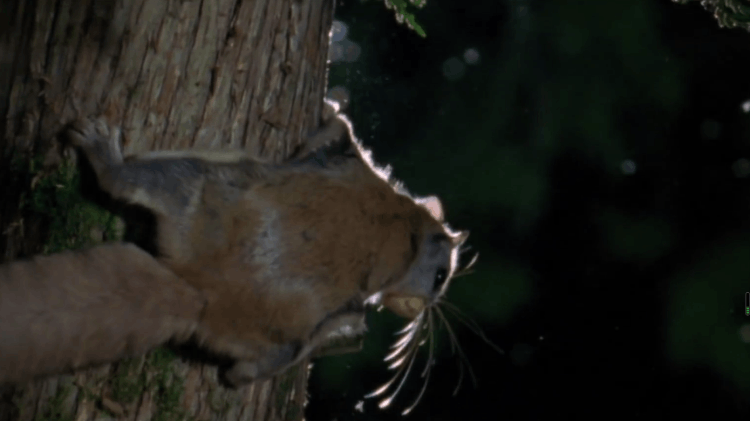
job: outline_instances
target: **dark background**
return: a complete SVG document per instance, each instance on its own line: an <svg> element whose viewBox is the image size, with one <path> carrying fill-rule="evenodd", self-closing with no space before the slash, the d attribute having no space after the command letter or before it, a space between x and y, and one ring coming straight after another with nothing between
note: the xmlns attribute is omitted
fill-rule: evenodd
<svg viewBox="0 0 750 421"><path fill-rule="evenodd" d="M334 43L329 86L344 88L351 97L349 112L358 136L374 150L376 162L393 164L396 174L414 194L441 196L451 226L471 230L470 245L481 254L474 274L456 279L447 298L480 324L490 338L506 352L501 356L457 322L452 324L479 380L477 389L468 382L452 397L459 372L444 329L438 333L437 360L427 392L409 419L693 419L748 419L750 412L750 318L743 315L743 295L750 290L750 88L750 32L724 29L697 4L679 5L666 0L580 1L490 0L430 0L415 16L428 35L424 39L400 23L381 1L346 0L338 3L336 18L346 26L345 40ZM313 366L307 420L397 419L420 391L422 359L390 409L378 410L376 400L366 400L362 411L354 408L365 396L390 378L382 359L404 321L384 311L367 315L370 328L362 353L318 359ZM471 48L479 60L469 65L464 55Z"/></svg>

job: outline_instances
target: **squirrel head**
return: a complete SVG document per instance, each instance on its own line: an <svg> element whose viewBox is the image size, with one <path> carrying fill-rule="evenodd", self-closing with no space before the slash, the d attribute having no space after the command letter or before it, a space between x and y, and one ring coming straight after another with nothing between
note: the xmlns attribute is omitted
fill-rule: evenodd
<svg viewBox="0 0 750 421"><path fill-rule="evenodd" d="M464 363L473 381L474 373L447 318L447 312L456 317L489 345L501 354L502 350L490 341L476 324L457 307L443 298L453 278L467 273L477 259L477 255L463 268L458 267L458 258L469 235L469 231L454 231L444 222L442 206L438 198L431 196L413 199L417 206L417 216L411 224L415 228L411 234L412 259L403 277L382 290L373 300L397 314L410 320L406 327L399 332L400 337L391 347L391 351L384 361L389 363L389 369L396 371L392 379L365 397L370 398L381 396L397 384L388 397L382 398L378 404L380 408L388 407L399 393L414 365L419 348L429 342L427 362L420 376L425 379L420 393L410 406L401 412L405 416L412 411L425 393L434 360L435 331L441 323L446 327L452 349L459 351L462 380ZM456 392L461 383L460 379Z"/></svg>
<svg viewBox="0 0 750 421"><path fill-rule="evenodd" d="M444 297L453 279L467 273L477 259L476 254L465 267L459 267L459 256L469 235L469 231L454 231L445 223L442 204L435 195L421 198L412 196L401 183L391 178L391 167L378 167L372 159L372 152L364 147L355 137L351 123L344 115L338 113L340 109L335 101L327 101L323 118L325 125L308 142L312 151L337 139L348 148L346 156L356 155L364 165L365 172L354 173L360 185L363 178L378 193L371 196L364 213L376 217L371 220L379 221L377 257L369 271L366 285L367 304L380 305L409 320L407 326L399 332L400 338L392 345L390 354L383 360L389 363L389 369L396 371L390 381L365 397L369 398L381 396L395 387L390 396L382 399L377 406L384 408L389 406L402 387L414 365L419 348L429 342L428 362L422 372L424 384L417 398L402 414L406 415L414 408L424 394L434 361L435 332L441 323L446 327L452 348L458 351L473 380L473 372L462 350L448 319L448 315L456 317L501 354L502 350L488 340L475 323L456 306L446 301ZM386 190L381 182L388 184Z"/></svg>
<svg viewBox="0 0 750 421"><path fill-rule="evenodd" d="M444 216L441 202L436 196L414 199L418 205L419 222L415 224L415 231L411 235L411 245L414 257L403 278L383 291L381 303L395 313L409 319L414 319L427 308L434 305L445 293L449 287L450 282L458 267L458 258L461 247L469 236L469 231L453 231L444 222Z"/></svg>
<svg viewBox="0 0 750 421"><path fill-rule="evenodd" d="M378 404L381 409L389 406L400 390L413 367L418 350L422 345L428 342L429 353L426 365L422 372L424 383L419 394L411 406L402 411L402 416L411 412L424 394L434 361L434 333L441 322L446 326L452 347L459 350L462 363L466 362L470 375L474 378L473 373L446 316L446 312L456 316L496 350L501 353L500 349L489 341L471 319L467 317L456 307L443 298L454 278L466 273L476 261L477 255L463 268L458 268L458 258L462 248L469 235L469 231L454 231L444 222L442 206L438 198L432 196L413 199L417 205L416 216L412 222L413 229L411 235L412 258L402 278L384 288L373 300L397 314L410 320L406 327L399 332L400 338L391 346L392 352L383 360L389 363L389 369L397 370L392 379L365 397L369 398L381 396L390 390L394 384L398 384L388 397L382 399ZM396 382L401 376L401 382Z"/></svg>

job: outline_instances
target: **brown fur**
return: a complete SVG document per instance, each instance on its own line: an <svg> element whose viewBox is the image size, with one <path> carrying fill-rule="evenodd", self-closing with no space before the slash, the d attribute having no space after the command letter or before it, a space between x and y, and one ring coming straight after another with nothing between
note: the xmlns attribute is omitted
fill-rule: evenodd
<svg viewBox="0 0 750 421"><path fill-rule="evenodd" d="M0 265L0 383L24 381L40 375L51 374L141 354L172 339L182 341L191 336L205 304L200 294L156 261L152 256L131 244L111 244L80 251L72 251Z"/></svg>
<svg viewBox="0 0 750 421"><path fill-rule="evenodd" d="M198 323L187 328L181 324L136 327L128 331L126 310L114 314L101 325L114 345L104 353L86 343L87 358L50 362L43 370L124 356L122 338L138 342L129 349L134 354L173 337L183 341L190 333L208 350L231 357L237 363L225 376L234 385L275 374L305 357L334 334L364 332L364 301L385 293L385 305L406 316L435 300L433 256L440 256L452 274L457 235L443 225L440 205L436 198L420 203L389 182L386 171L373 166L368 152L358 144L346 119L329 106L324 114L324 125L294 157L282 165L257 161L238 151L210 152L160 152L124 159L120 153L119 134L100 120L78 120L68 132L70 140L88 157L102 189L117 199L144 206L156 215L159 261L198 292L205 304L198 320L192 303L180 309L181 301L158 302L160 291L143 291L142 300L149 305L164 305L165 314L177 312ZM127 274L96 272L102 265L95 259L71 259L70 254L30 264L38 269L68 265L68 272L58 281L101 307L78 307L69 301L49 308L49 314L68 314L74 309L78 318L64 322L86 326L86 314L98 314L123 298L106 290L128 281ZM132 260L132 271L155 270L154 262L128 248L119 258L121 262ZM43 344L29 340L24 349L64 342L80 337L64 331ZM88 283L76 284L76 271L88 271ZM112 258L117 250L88 251L104 258ZM2 302L0 315L22 311ZM133 290L125 302L134 306L139 294ZM405 306L403 297L416 297L417 306ZM94 279L102 279L100 289L86 289ZM30 357L28 365L42 364L37 357ZM0 330L0 341L10 334ZM424 259L428 268L418 267ZM124 331L117 336L118 323Z"/></svg>
<svg viewBox="0 0 750 421"><path fill-rule="evenodd" d="M388 280L393 280L408 267L412 255L409 244L409 234L420 229L409 216L415 210L408 207L408 201L390 194L377 194L380 187L366 188L362 185L347 185L326 177L290 174L268 183L254 185L237 204L237 210L225 210L227 217L234 220L224 224L232 234L219 250L206 249L184 261L165 260L174 271L208 296L209 304L201 325L207 335L235 339L240 342L255 341L271 338L278 342L303 341L311 335L319 322L355 297L361 300L383 288ZM270 218L270 212L278 213L280 245L287 251L277 257L272 245L264 244L261 239L264 235L262 218ZM190 244L207 244L203 239L193 237ZM193 232L204 232L199 224ZM255 256L254 263L248 264L251 255Z"/></svg>

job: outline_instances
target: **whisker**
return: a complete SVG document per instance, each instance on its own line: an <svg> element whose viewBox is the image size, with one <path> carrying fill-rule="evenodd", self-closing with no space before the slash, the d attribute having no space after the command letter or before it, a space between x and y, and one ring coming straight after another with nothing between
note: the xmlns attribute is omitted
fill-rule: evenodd
<svg viewBox="0 0 750 421"><path fill-rule="evenodd" d="M441 300L439 305L446 310L450 311L453 316L454 316L463 324L473 332L481 336L483 333L481 327L477 322L467 315L459 308L455 305L447 301Z"/></svg>
<svg viewBox="0 0 750 421"><path fill-rule="evenodd" d="M462 254L463 254L471 250L472 250L473 247L470 245L464 245L460 247L459 247L458 251L459 255Z"/></svg>
<svg viewBox="0 0 750 421"><path fill-rule="evenodd" d="M403 335L390 347L392 351L385 357L384 361L394 361L389 365L388 370L398 369L391 379L372 393L368 394L365 398L369 398L384 395L398 380L398 384L389 396L381 400L377 405L382 409L389 406L402 389L413 368L421 346L429 341L429 348L426 363L420 375L424 382L417 396L410 406L401 412L402 416L409 414L418 404L425 395L435 360L435 332L443 322L447 331L452 354L458 354L459 379L453 394L457 394L463 382L465 365L475 387L477 387L477 379L470 361L461 346L457 336L448 319L446 311L450 314L499 353L504 354L503 350L489 340L482 330L478 323L464 313L453 304L438 298L438 301L423 311L395 335ZM475 253L470 260L463 268L454 271L450 278L462 277L473 273L472 267L476 264L479 254ZM457 250L461 254L471 251L471 247L466 246ZM440 307L445 307L445 313Z"/></svg>
<svg viewBox="0 0 750 421"><path fill-rule="evenodd" d="M477 386L477 382L476 377L473 371L471 364L463 351L453 330L439 307L434 307L439 317L441 317L443 320L447 330L456 342L456 348L461 358L466 362L469 373L473 383L474 383L475 387Z"/></svg>
<svg viewBox="0 0 750 421"><path fill-rule="evenodd" d="M416 318L411 321L403 328L395 333L396 336L404 333L412 329L417 324L421 322L422 317L422 313L420 313Z"/></svg>
<svg viewBox="0 0 750 421"><path fill-rule="evenodd" d="M468 264L464 267L464 269L468 269L474 266L478 260L479 254L477 251Z"/></svg>
<svg viewBox="0 0 750 421"><path fill-rule="evenodd" d="M463 360L459 357L457 361L459 372L459 378L456 387L453 392L453 396L456 396L459 389L462 384L464 376L464 364ZM456 340L453 336L449 334L448 336L452 355L456 355ZM438 320L443 323L447 325L447 319L439 318Z"/></svg>
<svg viewBox="0 0 750 421"><path fill-rule="evenodd" d="M404 335L391 346L392 349L395 348L402 346L404 344L409 342L415 335L418 330L418 328L413 327L412 329L404 333Z"/></svg>
<svg viewBox="0 0 750 421"><path fill-rule="evenodd" d="M401 366L404 362L409 356L407 353L406 355L405 355L389 365L387 368L388 370L392 370Z"/></svg>
<svg viewBox="0 0 750 421"><path fill-rule="evenodd" d="M473 332L482 337L481 327L472 319L460 310L458 307L451 303L443 300L441 300L440 305L444 306L446 310L448 310L463 324Z"/></svg>
<svg viewBox="0 0 750 421"><path fill-rule="evenodd" d="M394 350L390 354L385 357L384 362L387 362L391 360L400 356L404 351L408 351L409 346L411 341L418 332L418 325L412 322L407 325L410 327L410 331L406 332L395 344L390 347ZM419 321L423 319L422 312L418 317Z"/></svg>
<svg viewBox="0 0 750 421"><path fill-rule="evenodd" d="M455 313L456 314L471 322L473 325L478 327L478 324L461 310L459 307L449 301L445 300L446 299L441 299L439 302L444 305L450 307Z"/></svg>
<svg viewBox="0 0 750 421"><path fill-rule="evenodd" d="M398 348L394 350L384 358L383 362L387 362L398 357L406 350L408 350L409 344L408 342L405 342Z"/></svg>
<svg viewBox="0 0 750 421"><path fill-rule="evenodd" d="M471 260L460 270L463 271L470 269L475 265L478 260L479 253L475 253ZM470 249L468 248L464 251L468 251Z"/></svg>
<svg viewBox="0 0 750 421"><path fill-rule="evenodd" d="M421 377L425 377L426 373L428 372L434 357L434 348L435 344L434 337L434 327L432 310L429 309L427 321L427 325L429 326L429 335L428 337L430 341L429 352L427 361L429 361L421 375Z"/></svg>
<svg viewBox="0 0 750 421"><path fill-rule="evenodd" d="M451 279L454 279L469 275L474 273L474 270L468 269L464 269L459 271L458 271L451 276Z"/></svg>
<svg viewBox="0 0 750 421"><path fill-rule="evenodd" d="M483 331L476 321L472 319L463 312L456 306L449 302L441 300L440 303L447 310L451 312L456 318L497 352L504 356L505 352L501 348L490 340Z"/></svg>
<svg viewBox="0 0 750 421"><path fill-rule="evenodd" d="M453 339L454 339L450 334L449 337L449 341L451 348L451 354L454 355L456 354L456 349L455 344ZM442 318L438 318L438 321L444 323L442 324L446 324L448 322Z"/></svg>
<svg viewBox="0 0 750 421"><path fill-rule="evenodd" d="M428 310L427 324L429 331L430 347L426 365L421 377L426 378L419 394L410 406L403 411L400 415L404 416L408 415L417 405L421 400L425 393L428 385L433 363L434 354L433 353L435 344L434 337L434 325L432 311Z"/></svg>
<svg viewBox="0 0 750 421"><path fill-rule="evenodd" d="M388 382L369 394L364 397L369 398L380 396L385 393L404 372L406 377L414 361L414 356L418 348L418 343L415 341L407 341L399 345L396 355L405 350L404 354L398 362L390 365L389 370L401 366L398 370ZM405 337L413 338L415 333L420 332L418 322L424 319L423 313L419 313L421 314L406 326L412 331L406 334ZM379 403L379 407L383 408L389 405L391 400L395 397L395 394ZM403 362L409 359L408 365L403 365ZM393 353L388 357L393 357ZM401 331L406 332L406 330Z"/></svg>
<svg viewBox="0 0 750 421"><path fill-rule="evenodd" d="M374 391L369 394L365 395L365 399L379 396L386 392L390 387L398 378L401 373L405 370L406 366L402 366L393 376L389 381Z"/></svg>
<svg viewBox="0 0 750 421"><path fill-rule="evenodd" d="M452 279L455 278L465 276L474 273L473 268L478 259L478 253L476 253L472 259L468 264L463 267L459 269L456 269L451 277Z"/></svg>
<svg viewBox="0 0 750 421"><path fill-rule="evenodd" d="M384 399L378 404L379 408L383 409L390 405L392 401L398 394L402 388L406 381L415 361L418 347L412 347L412 351L411 353L409 362L403 375L401 381L393 393L389 397Z"/></svg>
<svg viewBox="0 0 750 421"><path fill-rule="evenodd" d="M365 395L366 400L367 399L371 398L376 397L383 394L390 386L396 379L397 375L393 375L395 376L389 381L388 382L369 394Z"/></svg>

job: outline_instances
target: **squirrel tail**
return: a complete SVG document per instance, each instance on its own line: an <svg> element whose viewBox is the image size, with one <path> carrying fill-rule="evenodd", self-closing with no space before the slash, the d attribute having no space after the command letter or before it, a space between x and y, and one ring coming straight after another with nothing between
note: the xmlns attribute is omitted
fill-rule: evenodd
<svg viewBox="0 0 750 421"><path fill-rule="evenodd" d="M132 244L114 243L83 250L64 252L0 265L0 384L27 381L39 376L57 374L74 369L114 361L124 357L140 355L170 340L184 341L193 334L205 302L198 292L144 251Z"/></svg>

